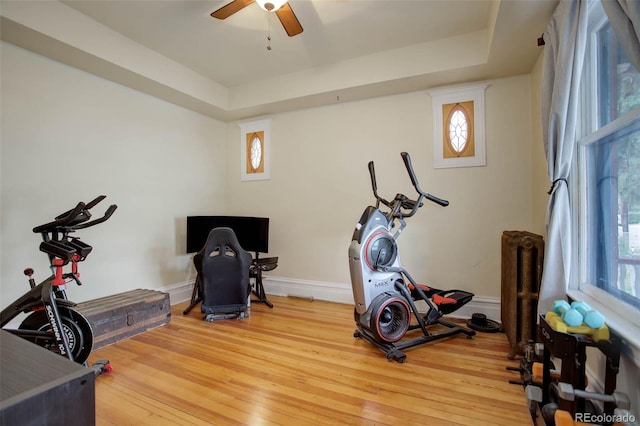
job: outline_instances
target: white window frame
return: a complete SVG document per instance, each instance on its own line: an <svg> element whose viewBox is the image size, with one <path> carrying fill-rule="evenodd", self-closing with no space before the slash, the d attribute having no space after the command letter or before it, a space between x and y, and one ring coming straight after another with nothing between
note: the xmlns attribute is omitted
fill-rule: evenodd
<svg viewBox="0 0 640 426"><path fill-rule="evenodd" d="M434 168L467 167L482 166L486 166L485 125L485 93L488 83L478 83L461 86L438 88L427 91L432 98L434 122L434 137L433 142ZM473 101L474 105L474 116L473 120L475 152L474 156L455 158L445 158L443 153L444 135L445 129L443 129L443 114L442 109L444 105L449 104L469 101Z"/></svg>
<svg viewBox="0 0 640 426"><path fill-rule="evenodd" d="M607 325L625 340L625 350L636 365L640 367L640 310L626 303L592 283L587 282L587 266L589 261L588 240L587 210L588 206L586 188L581 182L586 182L586 151L588 146L626 126L635 120L640 120L640 110L635 110L611 122L597 130L595 120L583 120L580 126L581 134L587 135L579 141L574 158L574 169L577 173L572 176L571 183L572 193L577 195L572 197L573 221L573 243L577 250L573 250L573 272L567 294L573 299L584 301L605 316ZM585 70L581 96L586 101L581 103L580 117L597 117L597 104L591 100L597 99L597 86L595 82L597 66L597 49L596 44L597 32L607 21L599 2L591 2L589 13L590 18L588 35L591 39L588 44L587 57L584 64ZM601 16L593 7L600 7Z"/></svg>
<svg viewBox="0 0 640 426"><path fill-rule="evenodd" d="M270 162L271 158L270 154L271 138L271 118L257 119L259 120L245 121L237 123L241 130L240 141L241 150L240 155L240 167L241 181L248 181L267 180L271 178L271 173ZM248 173L246 163L248 156L247 149L247 135L255 132L263 132L264 138L262 147L263 151L264 171L259 173Z"/></svg>

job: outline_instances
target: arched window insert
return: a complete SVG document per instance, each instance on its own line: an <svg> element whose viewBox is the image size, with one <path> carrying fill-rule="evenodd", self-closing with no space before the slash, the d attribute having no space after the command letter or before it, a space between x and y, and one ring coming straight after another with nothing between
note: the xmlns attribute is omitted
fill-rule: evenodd
<svg viewBox="0 0 640 426"><path fill-rule="evenodd" d="M246 171L249 173L258 173L263 171L264 167L263 132L257 132L249 135L248 138L248 144L247 153L248 157L247 165L249 170Z"/></svg>
<svg viewBox="0 0 640 426"><path fill-rule="evenodd" d="M467 150L470 145L469 142L473 124L467 111L460 103L457 103L451 110L446 120L448 131L446 134L446 143L456 156L462 156Z"/></svg>

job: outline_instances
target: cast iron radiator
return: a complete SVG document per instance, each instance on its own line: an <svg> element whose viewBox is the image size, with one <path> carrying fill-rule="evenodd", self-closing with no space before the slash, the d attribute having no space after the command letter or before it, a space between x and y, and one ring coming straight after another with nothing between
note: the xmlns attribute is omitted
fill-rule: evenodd
<svg viewBox="0 0 640 426"><path fill-rule="evenodd" d="M542 236L524 231L504 231L502 235L501 297L501 317L502 327L506 334L510 347L509 359L513 359L516 355L522 354L522 346L530 341L535 341L537 334L537 314L538 294L542 276L544 249L544 241Z"/></svg>

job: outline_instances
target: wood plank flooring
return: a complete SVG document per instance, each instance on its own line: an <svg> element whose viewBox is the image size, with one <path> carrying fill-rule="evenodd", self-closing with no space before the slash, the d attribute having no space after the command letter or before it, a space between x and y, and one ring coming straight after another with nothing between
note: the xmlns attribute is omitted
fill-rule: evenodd
<svg viewBox="0 0 640 426"><path fill-rule="evenodd" d="M472 339L458 336L406 350L407 358L402 364L387 360L382 352L363 340L354 338L353 305L270 296L275 308L271 309L262 304L252 304L250 317L242 320L202 321L198 306L186 316L181 315L186 303L173 306L170 324L92 352L89 362L106 358L114 365L114 373L96 378L96 420L99 425L473 425L531 425L522 386L507 383L509 379L518 379L518 374L505 369L518 364L506 358L509 348L504 334L479 333Z"/></svg>

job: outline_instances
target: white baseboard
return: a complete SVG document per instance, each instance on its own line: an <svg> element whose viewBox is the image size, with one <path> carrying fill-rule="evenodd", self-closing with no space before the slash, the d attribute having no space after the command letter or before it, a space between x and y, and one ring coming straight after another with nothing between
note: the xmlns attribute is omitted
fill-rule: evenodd
<svg viewBox="0 0 640 426"><path fill-rule="evenodd" d="M296 279L282 277L264 276L263 283L266 293L271 295L302 298L313 300L320 300L348 304L353 304L353 295L350 283L346 284L316 281ZM488 318L500 322L500 298L475 296L471 301L454 313L449 317L466 319L471 318L473 313L482 313ZM190 300L193 288L193 280L164 287L163 291L169 293L171 304L175 304Z"/></svg>
<svg viewBox="0 0 640 426"><path fill-rule="evenodd" d="M159 290L170 294L170 301L171 305L173 305L190 300L192 295L194 281L187 281L179 283L163 287Z"/></svg>
<svg viewBox="0 0 640 426"><path fill-rule="evenodd" d="M457 311L450 315L452 317L466 319L471 318L472 314L477 313L483 314L489 319L500 322L501 313L500 298L494 298L479 296L474 296L474 298L469 302Z"/></svg>
<svg viewBox="0 0 640 426"><path fill-rule="evenodd" d="M306 280L286 278L284 277L265 277L263 284L266 292L273 295L329 301L338 303L353 304L353 296L351 287L344 284Z"/></svg>

